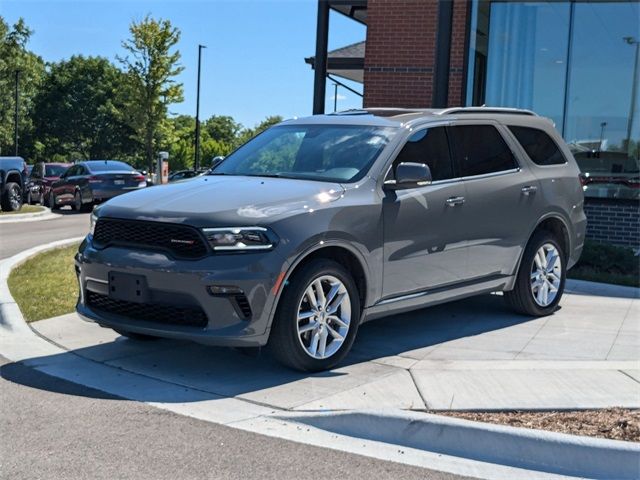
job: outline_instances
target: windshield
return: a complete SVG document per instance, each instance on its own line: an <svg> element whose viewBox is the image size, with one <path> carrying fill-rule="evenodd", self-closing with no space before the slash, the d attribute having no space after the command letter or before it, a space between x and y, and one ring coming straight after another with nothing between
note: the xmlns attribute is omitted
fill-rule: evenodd
<svg viewBox="0 0 640 480"><path fill-rule="evenodd" d="M45 168L45 176L48 177L59 177L67 170L68 166L62 165L46 165Z"/></svg>
<svg viewBox="0 0 640 480"><path fill-rule="evenodd" d="M91 172L121 171L135 171L131 166L126 163L118 161L109 160L107 161L103 161L87 162L86 164Z"/></svg>
<svg viewBox="0 0 640 480"><path fill-rule="evenodd" d="M264 176L271 176L337 182L353 182L363 177L392 136L396 132L396 128L352 125L285 125L271 128L254 138L234 152L219 165L210 171L209 174Z"/></svg>

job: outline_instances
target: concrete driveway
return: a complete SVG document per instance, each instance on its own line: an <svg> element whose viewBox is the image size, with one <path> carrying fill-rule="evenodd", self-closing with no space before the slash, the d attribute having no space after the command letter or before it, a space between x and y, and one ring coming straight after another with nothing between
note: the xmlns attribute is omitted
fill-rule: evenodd
<svg viewBox="0 0 640 480"><path fill-rule="evenodd" d="M253 359L230 349L209 347L185 342L165 340L142 342L125 339L114 332L83 321L73 314L34 323L32 327L43 337L68 351L65 355L78 355L110 368L132 372L167 384L167 394L153 394L148 402L197 402L207 397L233 397L273 409L302 411L395 408L415 410L473 409L492 410L515 409L573 409L613 407L640 407L640 302L637 289L570 281L559 311L549 317L533 319L512 314L499 295L487 295L368 323L361 328L352 352L343 365L329 372L311 375L299 374L283 368L265 352ZM194 397L170 393L180 386L199 393ZM59 363L59 359L40 357L37 363Z"/></svg>

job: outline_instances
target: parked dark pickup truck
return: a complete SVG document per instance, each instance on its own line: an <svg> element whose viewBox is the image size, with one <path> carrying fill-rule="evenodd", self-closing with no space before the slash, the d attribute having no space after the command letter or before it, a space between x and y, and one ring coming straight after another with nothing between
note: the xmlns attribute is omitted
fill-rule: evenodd
<svg viewBox="0 0 640 480"><path fill-rule="evenodd" d="M23 201L23 191L27 174L27 166L24 160L20 157L0 157L0 206L3 211L16 211L21 209Z"/></svg>

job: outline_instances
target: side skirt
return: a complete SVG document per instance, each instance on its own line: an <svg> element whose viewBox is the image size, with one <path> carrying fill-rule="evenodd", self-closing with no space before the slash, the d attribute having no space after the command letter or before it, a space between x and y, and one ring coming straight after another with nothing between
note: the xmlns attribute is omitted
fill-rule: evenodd
<svg viewBox="0 0 640 480"><path fill-rule="evenodd" d="M494 277L477 282L460 284L456 286L452 286L420 292L384 300L378 302L374 305L365 309L362 322L365 322L393 314L397 314L461 299L475 295L497 291L506 291L512 289L515 281L515 275L505 276Z"/></svg>

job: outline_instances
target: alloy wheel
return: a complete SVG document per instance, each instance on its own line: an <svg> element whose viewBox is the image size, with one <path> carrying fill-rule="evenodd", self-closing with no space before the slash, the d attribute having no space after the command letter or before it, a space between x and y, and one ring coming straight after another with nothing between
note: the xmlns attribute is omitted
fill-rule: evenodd
<svg viewBox="0 0 640 480"><path fill-rule="evenodd" d="M351 300L347 289L342 281L331 275L324 275L315 279L308 285L299 303L297 314L297 326L298 338L305 352L314 359L322 359L329 358L337 352L345 340L349 331L351 320Z"/></svg>
<svg viewBox="0 0 640 480"><path fill-rule="evenodd" d="M559 250L553 244L549 243L545 243L537 251L532 264L530 280L531 282L531 291L534 300L540 307L546 307L552 304L558 294L561 282L562 274L562 267Z"/></svg>

